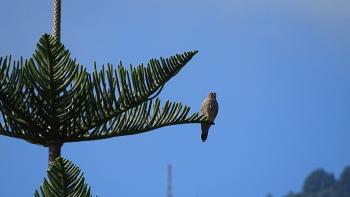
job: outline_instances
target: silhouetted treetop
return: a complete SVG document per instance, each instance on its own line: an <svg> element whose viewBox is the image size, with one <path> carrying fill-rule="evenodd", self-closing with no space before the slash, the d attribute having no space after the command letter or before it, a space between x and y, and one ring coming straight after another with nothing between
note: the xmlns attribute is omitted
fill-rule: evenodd
<svg viewBox="0 0 350 197"><path fill-rule="evenodd" d="M304 183L303 190L304 193L314 193L318 191L332 187L335 183L335 179L333 174L329 173L328 173L322 169L316 169L318 170L313 171L306 179Z"/></svg>
<svg viewBox="0 0 350 197"><path fill-rule="evenodd" d="M310 173L305 179L303 187L303 191L295 193L296 192L290 192L283 197L350 197L350 166L345 167L338 180L334 176L332 173L329 173L322 169L318 169Z"/></svg>

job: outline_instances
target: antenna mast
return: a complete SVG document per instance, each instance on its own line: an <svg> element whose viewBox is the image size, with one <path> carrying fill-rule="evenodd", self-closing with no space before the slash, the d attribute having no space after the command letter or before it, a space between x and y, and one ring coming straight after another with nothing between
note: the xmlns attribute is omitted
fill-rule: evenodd
<svg viewBox="0 0 350 197"><path fill-rule="evenodd" d="M172 165L170 164L168 164L168 180L167 193L167 197L173 197L172 188Z"/></svg>

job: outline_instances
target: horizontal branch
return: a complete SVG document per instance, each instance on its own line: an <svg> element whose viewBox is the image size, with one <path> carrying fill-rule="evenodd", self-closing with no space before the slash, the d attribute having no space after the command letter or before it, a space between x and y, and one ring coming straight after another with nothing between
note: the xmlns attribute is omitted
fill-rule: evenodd
<svg viewBox="0 0 350 197"><path fill-rule="evenodd" d="M167 124L161 125L154 127L150 127L139 130L126 131L120 132L111 132L110 134L91 136L89 135L77 137L75 138L70 138L64 139L64 142L72 142L91 141L103 139L107 139L110 138L123 136L134 135L143 133L158 129L163 127L179 125L188 124L193 124L208 123L214 125L216 124L214 123L205 121L201 121L199 120L190 122L192 121L176 122L171 124Z"/></svg>
<svg viewBox="0 0 350 197"><path fill-rule="evenodd" d="M33 144L41 145L45 146L45 145L44 141L38 140L38 138L34 138L28 135L24 135L19 133L21 132L6 131L2 129L0 129L0 135L6 136L7 137L11 137L13 138L25 140Z"/></svg>

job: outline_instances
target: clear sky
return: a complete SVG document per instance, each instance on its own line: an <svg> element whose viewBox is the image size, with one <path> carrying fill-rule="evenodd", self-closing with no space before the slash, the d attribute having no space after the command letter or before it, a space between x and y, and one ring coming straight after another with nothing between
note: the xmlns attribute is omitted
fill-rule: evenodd
<svg viewBox="0 0 350 197"><path fill-rule="evenodd" d="M63 156L80 166L94 194L107 197L111 196L134 197L138 196L161 197L166 196L166 169L168 162L173 164L174 197L264 197L268 192L280 197L292 190L299 190L305 177L310 171L321 167L338 175L346 165L350 165L350 11L350 0L175 0L102 0L98 1L76 0L62 0L62 41L80 63L91 69L94 60L100 65L110 62L116 64L121 60L126 64L138 64L155 57L165 57L197 48L199 52L180 73L167 84L161 95L162 100L179 101L192 107L193 112L198 111L202 101L210 91L216 91L220 107L219 115L206 143L200 141L200 125L186 125L162 128L146 134L92 142L65 144L62 151ZM28 57L34 52L35 45L42 34L51 32L51 2L47 0L0 0L0 56L12 54L15 58ZM41 184L46 173L48 149L0 135L0 196L30 196Z"/></svg>

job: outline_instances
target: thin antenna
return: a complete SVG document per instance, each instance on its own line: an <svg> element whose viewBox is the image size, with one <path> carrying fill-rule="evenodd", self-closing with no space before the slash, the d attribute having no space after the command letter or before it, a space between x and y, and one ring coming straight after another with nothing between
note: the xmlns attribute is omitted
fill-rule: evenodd
<svg viewBox="0 0 350 197"><path fill-rule="evenodd" d="M170 164L168 164L168 180L167 193L167 197L173 197L172 188L173 190L172 185L172 165Z"/></svg>

